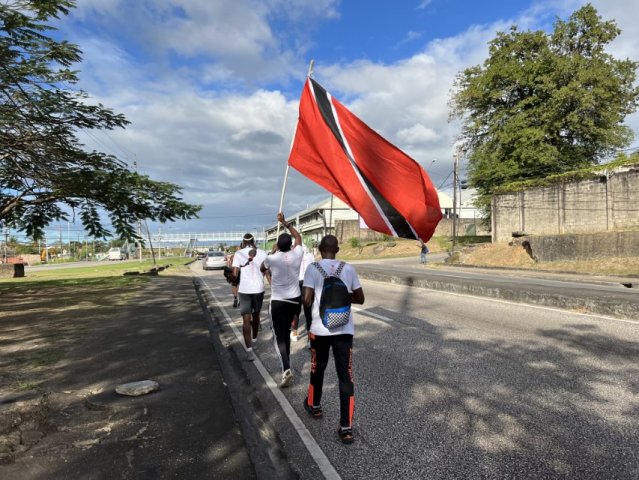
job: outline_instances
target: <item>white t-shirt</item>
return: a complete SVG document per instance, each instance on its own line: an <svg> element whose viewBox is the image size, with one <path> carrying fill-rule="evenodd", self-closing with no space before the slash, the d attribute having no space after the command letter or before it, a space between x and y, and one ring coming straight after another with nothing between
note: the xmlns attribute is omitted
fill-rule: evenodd
<svg viewBox="0 0 639 480"><path fill-rule="evenodd" d="M311 333L316 335L323 336L346 334L354 335L354 330L353 315L351 310L349 322L344 326L329 330L322 324L319 312L319 307L324 278L317 268L310 264L306 271L303 284L304 287L309 287L314 289L314 300L312 308L312 314ZM361 288L360 283L353 265L345 264L339 277L344 283L351 293L355 290ZM334 275L339 265L340 260L334 259L322 259L319 263L328 275Z"/></svg>
<svg viewBox="0 0 639 480"><path fill-rule="evenodd" d="M286 252L278 251L266 257L264 264L271 272L271 300L275 300L292 299L300 296L299 279L299 272L303 254L302 246L300 245Z"/></svg>
<svg viewBox="0 0 639 480"><path fill-rule="evenodd" d="M300 267L299 274L299 281L303 281L306 270L310 264L315 261L314 255L304 247L301 247L304 249L304 253Z"/></svg>
<svg viewBox="0 0 639 480"><path fill-rule="evenodd" d="M238 290L239 293L250 294L260 293L264 292L264 278L260 268L266 256L266 252L260 249L256 249L256 254L253 260L247 264L249 257L249 251L254 247L246 247L236 252L233 258L232 267L240 267L241 274L240 278L240 282Z"/></svg>

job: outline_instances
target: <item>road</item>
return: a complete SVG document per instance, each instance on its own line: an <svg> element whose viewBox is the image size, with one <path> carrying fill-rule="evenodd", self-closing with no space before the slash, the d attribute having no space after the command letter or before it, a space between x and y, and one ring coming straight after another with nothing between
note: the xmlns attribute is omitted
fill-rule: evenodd
<svg viewBox="0 0 639 480"><path fill-rule="evenodd" d="M357 312L353 367L356 384L355 445L343 446L335 433L338 422L338 398L332 360L327 371L323 401L325 416L319 421L309 418L302 408L309 372L309 354L303 339L293 344L292 364L296 380L292 387L279 392L272 381L279 381L279 366L271 343L270 320L265 318L256 349L260 361L242 364L256 397L242 400L259 404L259 415L272 430L276 443L303 478L317 478L322 472L326 477L350 479L425 478L433 479L518 478L630 479L639 477L639 322L576 313L398 285L362 281L367 301ZM223 325L227 314L235 328L242 326L237 310L231 308L229 289L220 272L204 272L193 267L207 285ZM237 339L232 348L242 352ZM320 464L324 454L329 464Z"/></svg>

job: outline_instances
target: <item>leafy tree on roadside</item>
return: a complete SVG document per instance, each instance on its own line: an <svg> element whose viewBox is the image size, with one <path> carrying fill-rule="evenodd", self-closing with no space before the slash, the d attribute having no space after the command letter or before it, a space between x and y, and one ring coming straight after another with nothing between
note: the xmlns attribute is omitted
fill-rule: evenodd
<svg viewBox="0 0 639 480"><path fill-rule="evenodd" d="M77 72L70 67L81 61L81 52L78 46L62 41L58 41L47 35L53 28L46 23L67 14L76 4L71 0L11 0L0 3L0 222L11 225L35 238L42 237L44 229L52 220L65 220L69 209L79 217L86 230L94 237L105 237L111 233L102 225L101 212L106 212L114 229L120 237L133 238L137 219L149 219L162 222L196 217L200 207L186 203L179 196L181 189L172 183L155 181L130 169L123 161L102 152L85 150L77 137L78 130L125 128L128 123L124 117L101 105L90 105L87 93L71 89L78 81Z"/></svg>
<svg viewBox="0 0 639 480"><path fill-rule="evenodd" d="M568 21L556 20L552 34L539 31L519 32L515 26L507 33L501 32L490 42L489 57L482 65L466 69L457 76L451 100L451 118L461 118L463 123L461 138L467 153L469 183L478 190L478 206L489 212L492 188L515 181L548 176L593 165L631 142L634 134L623 122L625 117L637 109L639 90L634 84L638 63L628 59L620 60L605 52L605 47L619 35L620 31L613 21L603 21L594 7L589 4L572 13Z"/></svg>

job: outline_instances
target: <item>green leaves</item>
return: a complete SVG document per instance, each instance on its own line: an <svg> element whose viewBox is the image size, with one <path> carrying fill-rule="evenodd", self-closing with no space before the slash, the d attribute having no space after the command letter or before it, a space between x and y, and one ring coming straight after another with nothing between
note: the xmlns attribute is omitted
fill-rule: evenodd
<svg viewBox="0 0 639 480"><path fill-rule="evenodd" d="M57 41L45 35L51 28L45 23L49 20L67 14L76 4L69 0L16 1L0 2L0 153L0 221L6 222L34 237L42 237L45 228L51 221L67 219L65 205L77 213L88 232L94 237L105 237L111 233L102 224L102 212L106 212L117 235L131 239L135 234L135 223L143 218L162 222L196 217L200 207L181 201L179 187L171 183L157 182L129 170L125 163L112 156L99 152L86 152L75 134L79 130L124 128L129 123L124 117L101 105L90 105L85 102L88 94L72 90L69 86L78 83L77 73L69 67L81 60L81 51L77 46L64 41Z"/></svg>
<svg viewBox="0 0 639 480"><path fill-rule="evenodd" d="M489 198L495 188L511 182L543 177L585 167L594 164L630 143L633 136L631 130L623 124L624 117L636 110L639 98L639 89L633 85L638 63L630 60L617 60L605 52L605 47L621 32L612 21L602 21L592 5L586 5L572 14L568 21L557 20L553 33L538 31L519 32L514 26L508 33L500 32L490 44L489 57L483 65L466 69L458 75L451 101L451 117L462 118L462 138L468 153L470 184L478 189L481 204L489 207Z"/></svg>

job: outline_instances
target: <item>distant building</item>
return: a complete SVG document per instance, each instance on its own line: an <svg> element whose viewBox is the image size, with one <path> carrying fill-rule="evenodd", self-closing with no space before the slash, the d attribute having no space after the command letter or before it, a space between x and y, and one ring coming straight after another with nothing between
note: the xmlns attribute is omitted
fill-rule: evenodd
<svg viewBox="0 0 639 480"><path fill-rule="evenodd" d="M357 221L360 219L359 215L344 202L333 195L332 202L330 197L292 215L286 214L287 219L300 233L303 237L305 241L319 242L323 236L330 233L334 234L338 222L345 221ZM452 217L453 205L452 199L446 193L438 192L439 201L444 217ZM277 236L277 224L265 228L266 241L274 241ZM280 234L283 230L280 227Z"/></svg>

